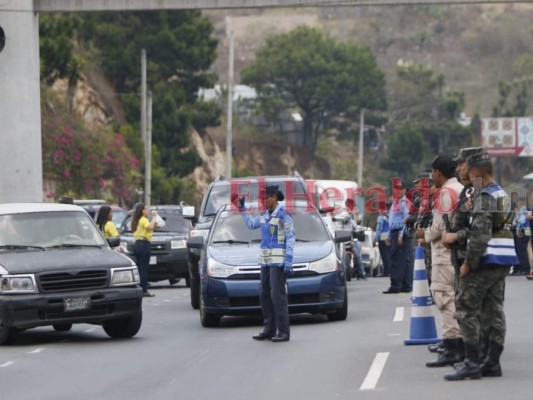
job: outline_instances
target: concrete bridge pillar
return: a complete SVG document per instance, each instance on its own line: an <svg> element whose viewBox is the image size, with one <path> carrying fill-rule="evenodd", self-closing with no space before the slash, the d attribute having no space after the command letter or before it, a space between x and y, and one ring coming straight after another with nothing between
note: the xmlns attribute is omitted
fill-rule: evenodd
<svg viewBox="0 0 533 400"><path fill-rule="evenodd" d="M3 0L0 10L0 25L5 35L5 45L0 54L0 203L19 202L38 202L43 201L42 172L41 132L38 16L34 11L34 0Z"/></svg>

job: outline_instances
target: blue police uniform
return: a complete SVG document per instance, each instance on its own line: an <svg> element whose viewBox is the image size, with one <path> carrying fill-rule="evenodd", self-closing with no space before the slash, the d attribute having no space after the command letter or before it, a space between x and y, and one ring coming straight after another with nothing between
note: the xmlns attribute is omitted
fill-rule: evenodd
<svg viewBox="0 0 533 400"><path fill-rule="evenodd" d="M391 266L391 281L390 288L383 293L391 293L408 292L412 291L412 276L413 272L410 264L412 248L412 240L411 235L407 232L404 220L409 216L411 203L404 195L401 198L394 201L389 211L389 238L391 242L390 248ZM401 238L404 242L400 245L398 241Z"/></svg>
<svg viewBox="0 0 533 400"><path fill-rule="evenodd" d="M292 267L295 237L295 232L292 218L279 203L271 213L267 209L255 218L243 213L248 229L261 229L261 238L259 261L261 268L261 283L260 298L264 321L263 335L271 337L276 335L290 337L290 329L286 283L286 271L292 272Z"/></svg>
<svg viewBox="0 0 533 400"><path fill-rule="evenodd" d="M390 255L390 250L386 243L386 239L389 238L389 232L390 228L389 225L388 216L380 214L377 219L376 229L375 234L374 240L378 242L378 247L383 265L383 269L382 274L388 277L390 274L390 266L391 262Z"/></svg>

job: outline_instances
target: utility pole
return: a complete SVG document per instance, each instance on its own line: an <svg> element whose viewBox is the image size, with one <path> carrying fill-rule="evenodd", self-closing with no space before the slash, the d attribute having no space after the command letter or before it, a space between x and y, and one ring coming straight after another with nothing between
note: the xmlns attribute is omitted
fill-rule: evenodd
<svg viewBox="0 0 533 400"><path fill-rule="evenodd" d="M360 112L360 118L359 137L358 160L358 179L357 184L361 187L362 187L363 179L363 157L364 135L364 109L362 108Z"/></svg>
<svg viewBox="0 0 533 400"><path fill-rule="evenodd" d="M144 147L145 163L145 185L144 190L145 204L150 205L151 203L151 171L152 149L152 92L148 90L147 97L147 121L146 138Z"/></svg>
<svg viewBox="0 0 533 400"><path fill-rule="evenodd" d="M234 35L231 20L227 18L230 23L228 27L229 45L229 56L228 75L227 120L227 127L226 150L226 178L231 178L232 174L232 128L233 106L233 81L234 59Z"/></svg>
<svg viewBox="0 0 533 400"><path fill-rule="evenodd" d="M150 194L147 190L149 176L148 175L151 164L149 158L149 154L147 134L147 62L146 49L143 48L141 52L141 122L141 137L144 145L145 167L145 175L144 198L144 202L146 205L150 205Z"/></svg>

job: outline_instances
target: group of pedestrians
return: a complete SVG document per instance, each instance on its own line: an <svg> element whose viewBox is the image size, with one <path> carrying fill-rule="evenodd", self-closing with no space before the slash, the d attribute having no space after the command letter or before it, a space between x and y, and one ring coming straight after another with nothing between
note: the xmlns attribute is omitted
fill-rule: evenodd
<svg viewBox="0 0 533 400"><path fill-rule="evenodd" d="M494 179L489 154L481 148L463 148L456 158L440 154L434 159L430 178L436 189L433 196L430 182L417 188L422 197L416 206L418 213L415 235L418 245L426 246L426 251L431 250L430 288L435 305L441 314L443 342L429 347L429 351L438 352L438 358L425 364L429 367L453 366L454 370L443 377L450 381L502 376L500 357L504 348L506 328L503 308L505 281L511 265L518 265L512 229L514 213L510 198ZM395 182L395 200L389 212L391 263L391 286L383 293L395 293L411 291L406 280L412 277L412 249L408 241L410 199L406 198L401 185ZM421 224L421 215L428 212L424 202L428 198L431 203L431 223ZM430 189L426 192L424 186Z"/></svg>

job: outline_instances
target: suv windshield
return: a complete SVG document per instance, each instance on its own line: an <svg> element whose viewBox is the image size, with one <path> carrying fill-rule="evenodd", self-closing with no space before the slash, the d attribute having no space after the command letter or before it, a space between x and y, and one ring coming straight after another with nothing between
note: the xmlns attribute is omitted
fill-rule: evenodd
<svg viewBox="0 0 533 400"><path fill-rule="evenodd" d="M243 217L237 212L226 211L222 211L213 229L213 233L211 239L211 243L237 243L242 242L247 243L261 241L260 229L250 230L246 227ZM296 241L311 242L322 242L331 240L319 214L314 211L308 211L296 208L291 214L294 222L296 237ZM257 216L256 212L251 216Z"/></svg>
<svg viewBox="0 0 533 400"><path fill-rule="evenodd" d="M88 215L81 211L62 211L60 212L41 212L14 214L0 215L0 250L28 247L35 246L43 248L61 246L105 246L106 242Z"/></svg>
<svg viewBox="0 0 533 400"><path fill-rule="evenodd" d="M211 187L203 212L203 216L215 215L219 209L224 205L230 203L230 197L232 188L232 182L228 181L221 181ZM298 179L290 178L292 179L266 179L267 185L278 185L280 190L287 196L287 193L294 193L298 199L302 199L306 192L305 183ZM241 180L234 180L233 185L239 185L234 187L233 190L237 188L240 195L244 195L249 194L249 199L246 201L257 201L259 194L259 181L256 179L248 179L244 178Z"/></svg>

